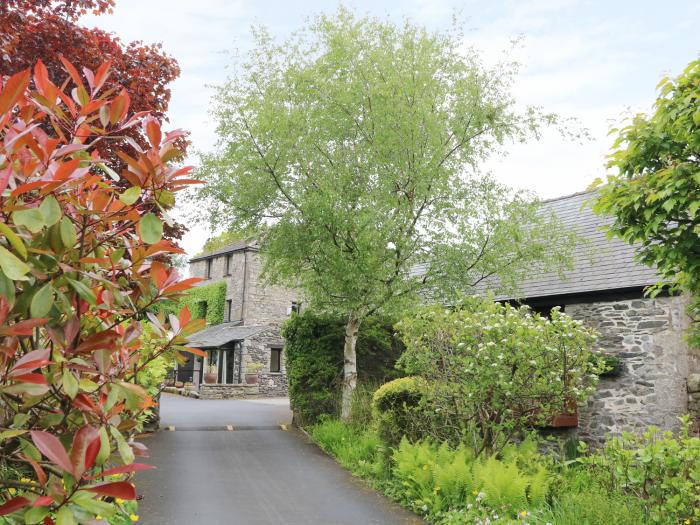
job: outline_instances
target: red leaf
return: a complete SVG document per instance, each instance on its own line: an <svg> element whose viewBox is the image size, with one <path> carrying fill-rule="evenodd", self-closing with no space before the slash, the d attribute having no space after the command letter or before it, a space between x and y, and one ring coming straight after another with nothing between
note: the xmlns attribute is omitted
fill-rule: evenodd
<svg viewBox="0 0 700 525"><path fill-rule="evenodd" d="M7 501L7 502L0 506L0 516L8 515L30 504L30 501L26 498L20 496Z"/></svg>
<svg viewBox="0 0 700 525"><path fill-rule="evenodd" d="M73 173L76 169L80 167L81 159L73 159L61 164L55 171L53 176L53 180L65 180L69 178Z"/></svg>
<svg viewBox="0 0 700 525"><path fill-rule="evenodd" d="M33 502L32 506L36 507L43 506L51 505L53 503L53 499L49 496L40 496Z"/></svg>
<svg viewBox="0 0 700 525"><path fill-rule="evenodd" d="M160 146L162 136L160 126L158 122L155 118L151 117L146 119L145 124L145 128L146 134L151 144L154 148L159 148Z"/></svg>
<svg viewBox="0 0 700 525"><path fill-rule="evenodd" d="M101 412L90 397L83 393L78 393L73 401L73 406L82 411L98 414Z"/></svg>
<svg viewBox="0 0 700 525"><path fill-rule="evenodd" d="M81 477L84 472L94 464L94 460L97 453L90 449L94 442L97 441L97 451L99 451L100 440L98 432L96 429L90 426L82 426L74 435L71 453L71 459L74 470L77 477ZM90 459L88 455L92 456Z"/></svg>
<svg viewBox="0 0 700 525"><path fill-rule="evenodd" d="M9 78L6 83L0 94L0 115L3 115L15 105L23 93L28 88L30 77L30 69L26 69L19 72Z"/></svg>
<svg viewBox="0 0 700 525"><path fill-rule="evenodd" d="M29 456L24 455L20 455L21 458L29 463L33 468L37 476L40 485L45 485L47 481L47 477L45 472L38 462Z"/></svg>
<svg viewBox="0 0 700 525"><path fill-rule="evenodd" d="M86 488L86 490L94 492L104 496L109 496L126 500L136 500L136 492L132 483L121 481L119 482L112 482Z"/></svg>
<svg viewBox="0 0 700 525"><path fill-rule="evenodd" d="M82 87L83 85L81 78L76 68L67 60L62 56L59 57L64 66L64 67L71 77L77 86Z"/></svg>
<svg viewBox="0 0 700 525"><path fill-rule="evenodd" d="M112 475L119 474L131 473L156 468L155 466L147 464L141 463L131 463L133 464L124 465L112 468L104 471L98 475L87 478L85 479L91 480Z"/></svg>
<svg viewBox="0 0 700 525"><path fill-rule="evenodd" d="M10 193L11 197L15 197L23 194L40 187L45 186L48 182L39 180L40 181L35 181L21 185L16 188Z"/></svg>
<svg viewBox="0 0 700 525"><path fill-rule="evenodd" d="M42 385L48 385L47 381L43 375L39 373L27 373L25 374L15 375L13 380L20 382L37 384Z"/></svg>
<svg viewBox="0 0 700 525"><path fill-rule="evenodd" d="M95 75L95 85L94 87L95 91L99 91L102 86L108 77L110 73L111 61L106 61L99 67Z"/></svg>
<svg viewBox="0 0 700 525"><path fill-rule="evenodd" d="M196 348L188 347L183 347L182 349L187 352L203 357L207 357L208 356L207 352L204 351Z"/></svg>
<svg viewBox="0 0 700 525"><path fill-rule="evenodd" d="M50 363L49 356L50 358L50 350L47 348L32 351L20 358L11 369L11 373L20 370L30 370L35 369Z"/></svg>
<svg viewBox="0 0 700 525"><path fill-rule="evenodd" d="M55 525L55 521L51 518L52 517L46 516L43 520L44 525Z"/></svg>
<svg viewBox="0 0 700 525"><path fill-rule="evenodd" d="M186 290L192 288L194 284L203 280L202 278L189 278L181 281L164 289L162 293L169 294Z"/></svg>
<svg viewBox="0 0 700 525"><path fill-rule="evenodd" d="M37 318L33 319L30 319L16 323L0 330L0 335L11 336L27 336L32 335L34 328L42 325L49 321L49 318Z"/></svg>
<svg viewBox="0 0 700 525"><path fill-rule="evenodd" d="M75 475L74 469L69 457L60 441L53 435L47 432L33 430L31 433L32 440L41 453L62 469L74 475Z"/></svg>

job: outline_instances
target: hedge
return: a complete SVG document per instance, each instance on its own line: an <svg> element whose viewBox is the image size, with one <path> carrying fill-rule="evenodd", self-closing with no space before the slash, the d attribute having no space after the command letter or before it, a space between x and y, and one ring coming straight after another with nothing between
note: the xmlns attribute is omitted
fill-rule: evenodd
<svg viewBox="0 0 700 525"><path fill-rule="evenodd" d="M286 366L289 383L289 396L295 419L300 424L314 424L322 415L339 416L343 368L344 319L327 315L321 315L308 310L299 315L294 315L283 327L282 334L285 340ZM401 375L393 366L403 350L403 345L395 335L392 323L385 319L375 317L367 320L361 325L358 336L357 353L358 381L365 382L382 383L396 378Z"/></svg>
<svg viewBox="0 0 700 525"><path fill-rule="evenodd" d="M222 323L224 319L224 315L226 295L226 281L221 281L191 289L177 302L171 301L159 308L167 313L178 313L183 306L188 307L193 317L204 318L208 325L214 325Z"/></svg>

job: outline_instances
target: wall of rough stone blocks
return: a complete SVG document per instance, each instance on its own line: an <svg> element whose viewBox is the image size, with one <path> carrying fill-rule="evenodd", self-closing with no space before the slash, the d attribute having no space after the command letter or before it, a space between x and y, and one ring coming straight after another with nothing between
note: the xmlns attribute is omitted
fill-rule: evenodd
<svg viewBox="0 0 700 525"><path fill-rule="evenodd" d="M248 268L247 295L244 314L245 324L254 325L260 325L272 323L280 323L289 318L289 311L293 301L299 301L301 294L296 290L280 286L264 284L262 274L263 261L257 253L250 253L248 261Z"/></svg>
<svg viewBox="0 0 700 525"><path fill-rule="evenodd" d="M672 430L679 428L678 417L689 412L688 379L700 366L697 354L689 348L685 338L689 324L686 314L687 299L682 296L675 296L570 304L566 305L565 312L599 331L599 345L606 353L618 357L623 365L620 377L602 378L597 391L579 411L578 437L594 444L601 444L607 434L618 434L623 431L639 431L650 425Z"/></svg>
<svg viewBox="0 0 700 525"><path fill-rule="evenodd" d="M288 395L288 385L286 371L286 365L284 351L282 353L280 372L270 372L271 348L282 348L284 343L279 330L275 326L269 329L254 335L245 340L243 344L243 371L244 373L250 363L260 363L264 367L260 370L258 386L260 394L271 397L283 397Z"/></svg>

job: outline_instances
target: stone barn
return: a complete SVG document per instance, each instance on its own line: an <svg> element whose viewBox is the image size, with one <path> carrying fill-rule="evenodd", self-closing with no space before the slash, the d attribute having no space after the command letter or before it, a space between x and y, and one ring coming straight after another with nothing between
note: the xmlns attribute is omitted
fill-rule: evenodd
<svg viewBox="0 0 700 525"><path fill-rule="evenodd" d="M556 305L569 315L598 330L600 336L599 345L606 354L615 357L619 365L615 373L601 378L598 390L585 406L578 407L579 419L577 433L580 438L593 443L600 443L606 434L640 430L650 425L656 425L664 429L676 429L679 424L678 417L689 412L696 422L700 420L700 351L689 347L686 337L690 322L686 314L688 298L682 295L645 297L644 289L660 280L655 271L635 261L635 247L615 238L610 240L603 231L607 220L594 214L588 204L596 193L584 192L543 202L545 209L554 212L564 225L586 240L576 250L573 270L566 272L564 281L556 274L542 274L520 284L520 298L498 295L497 300L515 301L529 305L535 310L545 314Z"/></svg>

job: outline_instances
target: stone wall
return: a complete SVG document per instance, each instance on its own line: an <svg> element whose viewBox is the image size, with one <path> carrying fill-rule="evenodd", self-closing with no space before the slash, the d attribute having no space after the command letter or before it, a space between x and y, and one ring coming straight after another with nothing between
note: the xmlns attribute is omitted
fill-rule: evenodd
<svg viewBox="0 0 700 525"><path fill-rule="evenodd" d="M700 373L691 374L687 381L688 399L688 409L693 425L693 429L696 434L700 436Z"/></svg>
<svg viewBox="0 0 700 525"><path fill-rule="evenodd" d="M288 395L288 385L286 373L286 366L284 352L282 354L280 363L281 367L281 372L270 372L271 356L271 348L282 348L284 343L278 327L273 326L246 339L243 344L243 374L250 363L260 363L264 367L260 370L259 377L259 384L260 394L272 397L283 397Z"/></svg>
<svg viewBox="0 0 700 525"><path fill-rule="evenodd" d="M301 295L299 291L281 286L264 284L262 276L262 258L256 253L249 253L245 309L244 314L245 324L254 325L259 325L282 322L291 316L289 312L293 302L299 302Z"/></svg>
<svg viewBox="0 0 700 525"><path fill-rule="evenodd" d="M678 429L678 417L688 412L687 378L698 366L696 358L689 349L684 336L689 323L685 311L687 300L682 296L569 304L564 307L566 313L600 332L599 344L603 351L620 359L623 371L619 377L601 378L598 390L579 411L578 437L594 444L600 444L607 434L618 434L623 431L639 431L650 425L656 425L664 429Z"/></svg>
<svg viewBox="0 0 700 525"><path fill-rule="evenodd" d="M258 396L260 392L259 391L258 385L236 384L201 384L199 391L199 399L226 399L245 398L251 396Z"/></svg>

